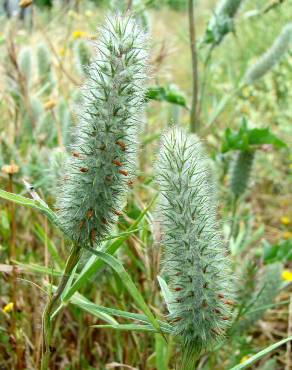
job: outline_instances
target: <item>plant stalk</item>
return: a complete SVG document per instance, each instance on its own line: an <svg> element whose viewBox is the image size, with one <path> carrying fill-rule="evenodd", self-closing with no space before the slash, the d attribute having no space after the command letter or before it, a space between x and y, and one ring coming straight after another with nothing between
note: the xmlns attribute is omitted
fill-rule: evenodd
<svg viewBox="0 0 292 370"><path fill-rule="evenodd" d="M21 350L19 346L16 330L17 328L17 318L16 314L17 310L17 270L15 265L13 261L17 260L16 255L16 232L15 207L14 203L11 203L10 207L11 217L11 237L9 253L9 262L12 266L11 285L11 301L13 304L13 309L11 317L11 334L15 341L16 369L22 369ZM10 173L9 176L8 191L13 193L13 173Z"/></svg>
<svg viewBox="0 0 292 370"><path fill-rule="evenodd" d="M196 38L195 20L194 15L194 0L189 0L188 12L189 18L189 24L190 46L191 50L192 68L192 97L190 117L190 128L191 132L199 132L199 118L197 114L198 112L197 106L198 104L198 65L197 61Z"/></svg>
<svg viewBox="0 0 292 370"><path fill-rule="evenodd" d="M65 270L62 276L61 280L57 289L54 293L50 298L45 307L43 315L43 325L42 332L43 338L42 351L41 370L47 370L49 367L49 363L51 355L53 351L51 346L53 333L53 328L52 324L51 315L56 304L60 298L67 284L73 269L79 261L81 249L80 245L74 244L72 248L69 256L67 260Z"/></svg>

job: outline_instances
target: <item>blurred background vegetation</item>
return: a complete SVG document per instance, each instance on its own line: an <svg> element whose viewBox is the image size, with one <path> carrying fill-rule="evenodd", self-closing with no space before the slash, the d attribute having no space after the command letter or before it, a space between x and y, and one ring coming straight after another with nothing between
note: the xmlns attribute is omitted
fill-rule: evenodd
<svg viewBox="0 0 292 370"><path fill-rule="evenodd" d="M220 186L220 211L225 240L231 233L230 248L241 301L250 300L261 284L269 288L256 304L258 309L242 323L239 331L217 350L202 357L198 369L228 369L264 347L291 334L292 303L289 310L292 275L292 209L291 205L292 155L291 149L292 117L291 99L292 55L290 51L273 70L255 84L236 90L245 71L272 43L284 25L291 20L292 1L245 0L237 16L234 29L212 53L210 63L205 64L209 49L203 41L207 23L214 11L215 1L199 0L195 2L195 21L197 37L198 72L201 83L200 134L208 149ZM187 0L144 0L131 2L98 0L66 1L41 0L31 1L2 1L0 12L1 29L0 36L0 169L0 188L30 197L35 192L54 208L57 181L63 174L62 164L68 153L66 148L72 139L71 128L76 122L78 107L82 102L80 87L86 78L88 64L95 51L94 44L99 41L97 29L109 12L122 11L130 4L140 23L150 34L149 86L144 128L142 133L138 176L116 231L125 231L138 217L154 196L153 167L161 134L169 125L179 125L188 128L192 89L192 75L188 28ZM0 369L37 369L40 357L41 313L46 299L45 282L58 280L68 253L62 236L52 229L44 217L30 210L0 201ZM167 344L152 335L91 328L102 321L77 300L67 305L57 318L55 326L55 344L52 369L104 369L119 368L164 370L175 368L176 348L170 339ZM150 209L139 225L139 230L125 240L118 253L149 305L159 317L166 314L156 278L160 268L159 230L155 228L154 215ZM243 134L260 128L266 139L256 142L256 155L249 182L235 215L229 185L231 168ZM104 268L80 288L79 292L93 303L129 311L137 310L118 276ZM282 346L256 364L255 369L288 369L292 348ZM232 96L225 103L220 115L212 119L224 96ZM281 262L280 275L270 270ZM24 186L23 179L35 189Z"/></svg>

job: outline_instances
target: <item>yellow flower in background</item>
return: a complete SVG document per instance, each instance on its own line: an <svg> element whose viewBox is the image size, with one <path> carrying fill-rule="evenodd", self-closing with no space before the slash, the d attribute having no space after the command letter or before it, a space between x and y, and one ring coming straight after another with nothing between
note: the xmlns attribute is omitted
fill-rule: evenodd
<svg viewBox="0 0 292 370"><path fill-rule="evenodd" d="M50 110L54 108L56 104L55 100L49 99L51 100L47 100L44 105L44 109L46 110Z"/></svg>
<svg viewBox="0 0 292 370"><path fill-rule="evenodd" d="M286 270L285 269L282 273L282 280L287 281L292 281L292 271Z"/></svg>
<svg viewBox="0 0 292 370"><path fill-rule="evenodd" d="M58 51L58 52L60 56L64 56L66 52L66 49L63 47L61 47Z"/></svg>
<svg viewBox="0 0 292 370"><path fill-rule="evenodd" d="M286 240L292 239L292 232L288 231L285 231L283 234L283 238Z"/></svg>
<svg viewBox="0 0 292 370"><path fill-rule="evenodd" d="M281 201L281 206L285 207L289 205L289 201L286 199L285 199Z"/></svg>
<svg viewBox="0 0 292 370"><path fill-rule="evenodd" d="M280 218L280 222L284 225L289 225L290 221L290 218L288 216L284 216Z"/></svg>
<svg viewBox="0 0 292 370"><path fill-rule="evenodd" d="M250 91L248 87L247 86L242 89L242 94L244 97L248 97L250 93Z"/></svg>
<svg viewBox="0 0 292 370"><path fill-rule="evenodd" d="M242 357L240 361L240 363L244 363L246 361L251 357L250 355L246 355Z"/></svg>
<svg viewBox="0 0 292 370"><path fill-rule="evenodd" d="M10 302L4 306L2 310L4 313L8 313L12 311L13 310L13 306L14 306L13 302Z"/></svg>
<svg viewBox="0 0 292 370"><path fill-rule="evenodd" d="M92 17L93 16L93 12L91 10L87 10L86 9L85 14L87 17Z"/></svg>
<svg viewBox="0 0 292 370"><path fill-rule="evenodd" d="M240 110L242 114L243 112L244 114L248 113L249 110L247 106L242 106Z"/></svg>
<svg viewBox="0 0 292 370"><path fill-rule="evenodd" d="M70 9L67 14L69 17L74 18L76 16L76 12L75 12L71 9Z"/></svg>
<svg viewBox="0 0 292 370"><path fill-rule="evenodd" d="M75 39L78 39L86 36L86 32L78 30L77 30L72 33L72 37Z"/></svg>
<svg viewBox="0 0 292 370"><path fill-rule="evenodd" d="M25 8L31 5L33 1L31 0L20 0L19 2L19 6L23 8Z"/></svg>
<svg viewBox="0 0 292 370"><path fill-rule="evenodd" d="M19 166L17 165L13 162L9 165L3 165L1 169L4 174L11 175L15 174L19 172Z"/></svg>
<svg viewBox="0 0 292 370"><path fill-rule="evenodd" d="M289 167L292 171L292 162L289 166Z"/></svg>

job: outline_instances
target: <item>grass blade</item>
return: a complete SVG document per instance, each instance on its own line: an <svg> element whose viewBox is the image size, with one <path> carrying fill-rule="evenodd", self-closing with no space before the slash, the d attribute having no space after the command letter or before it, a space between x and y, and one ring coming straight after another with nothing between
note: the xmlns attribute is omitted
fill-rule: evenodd
<svg viewBox="0 0 292 370"><path fill-rule="evenodd" d="M121 262L111 255L100 251L96 251L88 248L91 252L98 256L101 260L113 269L119 276L122 282L136 303L148 318L153 327L159 332L161 331L160 326L156 319L149 308L140 292L136 287L130 276L126 271Z"/></svg>
<svg viewBox="0 0 292 370"><path fill-rule="evenodd" d="M11 193L3 190L0 190L0 198L7 200L26 207L35 209L37 210L46 216L53 224L57 225L57 217L55 213L46 205L43 204L39 201L27 198L22 196L18 194Z"/></svg>
<svg viewBox="0 0 292 370"><path fill-rule="evenodd" d="M21 272L27 272L43 274L52 276L53 277L58 277L62 276L63 272L61 271L60 271L39 265L38 265L34 263L26 264L13 260L12 261L13 263L18 266L24 271Z"/></svg>
<svg viewBox="0 0 292 370"><path fill-rule="evenodd" d="M170 291L168 286L166 282L161 276L157 276L157 279L159 283L161 290L162 295L166 304L168 310L171 314L170 303L173 300L171 291Z"/></svg>
<svg viewBox="0 0 292 370"><path fill-rule="evenodd" d="M45 244L47 242L47 244L48 250L52 258L60 268L63 268L64 267L64 263L62 259L59 255L58 251L55 245L51 239L47 236L46 235L45 230L39 224L35 224L34 232L40 241Z"/></svg>
<svg viewBox="0 0 292 370"><path fill-rule="evenodd" d="M124 311L99 305L93 303L79 293L75 293L73 297L70 299L70 303L81 307L81 305L85 306L91 309L91 314L92 312L93 316L96 308L99 312L102 312L114 316L120 317L126 319L138 321L142 322L146 324L150 324L150 322L146 315ZM164 332L172 333L172 327L168 323L157 320L160 326Z"/></svg>
<svg viewBox="0 0 292 370"><path fill-rule="evenodd" d="M119 324L117 325L94 325L91 327L98 328L104 328L117 330L126 331L146 332L156 332L158 331L151 326L149 325L130 324Z"/></svg>
<svg viewBox="0 0 292 370"><path fill-rule="evenodd" d="M75 292L79 290L84 283L89 279L99 270L104 266L104 261L96 256L92 256L82 271L79 276L68 291L63 298L63 302L67 302L71 298ZM157 197L156 195L146 208L141 212L139 216L127 230L123 234L123 235L113 242L107 245L104 250L107 254L114 254L121 246L129 236L133 230L135 230L141 221L147 213L153 204Z"/></svg>
<svg viewBox="0 0 292 370"><path fill-rule="evenodd" d="M280 341L275 343L264 349L248 359L248 360L241 364L237 365L231 369L229 370L239 370L248 368L251 365L269 353L286 343L290 341L292 341L292 336L290 336Z"/></svg>
<svg viewBox="0 0 292 370"><path fill-rule="evenodd" d="M102 320L103 320L112 325L118 325L118 323L112 316L100 309L98 305L92 304L91 302L87 302L87 300L74 297L76 298L72 298L70 302L77 306L83 310L97 317Z"/></svg>

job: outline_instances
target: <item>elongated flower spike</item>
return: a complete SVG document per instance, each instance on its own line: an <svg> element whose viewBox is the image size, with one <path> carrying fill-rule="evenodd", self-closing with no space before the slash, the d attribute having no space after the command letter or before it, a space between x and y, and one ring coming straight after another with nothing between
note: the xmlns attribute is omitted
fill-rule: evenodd
<svg viewBox="0 0 292 370"><path fill-rule="evenodd" d="M216 217L215 184L202 146L197 136L188 135L180 129L172 129L163 136L157 167L157 176L161 193L158 209L158 217L160 221L162 230L162 244L164 248L164 255L163 268L170 287L173 293L173 301L169 306L170 313L169 318L174 326L175 332L182 340L184 354L183 359L184 364L182 368L187 369L193 355L210 348L216 343L222 339L232 317L232 308L234 300L233 289L234 285L230 267L229 259L226 255L226 249L220 234Z"/></svg>
<svg viewBox="0 0 292 370"><path fill-rule="evenodd" d="M276 39L270 48L261 56L257 62L248 69L244 77L244 81L248 84L252 84L263 76L276 65L288 50L291 46L292 42L292 23L288 23L290 24L285 25L282 30L280 34Z"/></svg>
<svg viewBox="0 0 292 370"><path fill-rule="evenodd" d="M89 47L84 40L78 40L80 41L76 43L74 51L75 51L75 55L77 67L81 75L85 75L85 77L88 73L88 67L90 63L91 56L91 52L89 48Z"/></svg>
<svg viewBox="0 0 292 370"><path fill-rule="evenodd" d="M231 165L230 178L230 189L236 199L243 194L246 190L248 188L249 182L251 175L253 164L255 156L255 150L251 150L249 151L239 151L236 155Z"/></svg>
<svg viewBox="0 0 292 370"><path fill-rule="evenodd" d="M128 182L134 177L137 147L137 136L141 123L141 116L143 109L146 62L147 56L145 49L145 36L129 16L115 16L107 19L105 26L101 29L101 33L97 48L98 54L89 67L89 75L83 91L83 98L84 104L79 114L79 123L74 133L75 141L71 148L71 156L65 165L66 169L63 180L58 192L57 208L59 209L59 219L60 225L69 238L77 242L81 245L97 243L105 236L117 219L123 207L128 189Z"/></svg>
<svg viewBox="0 0 292 370"><path fill-rule="evenodd" d="M38 76L40 85L44 88L44 93L49 94L50 94L53 86L54 86L55 82L52 69L52 63L51 56L50 52L48 48L44 43L40 43L37 47L37 58Z"/></svg>
<svg viewBox="0 0 292 370"><path fill-rule="evenodd" d="M33 71L32 68L32 53L30 48L29 47L25 47L20 50L18 57L18 63L20 71L24 77L25 83L29 86L31 83Z"/></svg>

